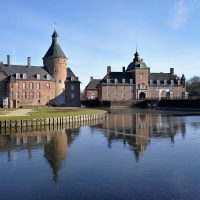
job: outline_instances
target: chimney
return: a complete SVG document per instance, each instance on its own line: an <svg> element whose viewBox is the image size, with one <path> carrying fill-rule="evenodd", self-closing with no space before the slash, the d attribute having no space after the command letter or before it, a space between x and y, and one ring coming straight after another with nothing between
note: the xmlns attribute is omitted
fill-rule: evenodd
<svg viewBox="0 0 200 200"><path fill-rule="evenodd" d="M7 65L10 66L10 55L7 55Z"/></svg>
<svg viewBox="0 0 200 200"><path fill-rule="evenodd" d="M93 76L91 76L90 79L91 82L93 80Z"/></svg>
<svg viewBox="0 0 200 200"><path fill-rule="evenodd" d="M173 75L174 75L174 68L170 68L170 74Z"/></svg>
<svg viewBox="0 0 200 200"><path fill-rule="evenodd" d="M108 75L111 71L111 66L107 66L107 73Z"/></svg>
<svg viewBox="0 0 200 200"><path fill-rule="evenodd" d="M125 67L122 67L122 72L125 72Z"/></svg>
<svg viewBox="0 0 200 200"><path fill-rule="evenodd" d="M27 65L29 69L31 66L31 57L27 57Z"/></svg>

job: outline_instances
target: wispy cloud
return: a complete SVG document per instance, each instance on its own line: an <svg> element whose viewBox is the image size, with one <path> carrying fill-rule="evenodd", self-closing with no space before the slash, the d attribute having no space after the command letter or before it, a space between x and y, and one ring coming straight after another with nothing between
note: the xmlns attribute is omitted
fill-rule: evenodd
<svg viewBox="0 0 200 200"><path fill-rule="evenodd" d="M184 25L188 18L189 14L189 6L187 5L185 0L176 0L171 10L170 15L169 25L174 28L178 28Z"/></svg>

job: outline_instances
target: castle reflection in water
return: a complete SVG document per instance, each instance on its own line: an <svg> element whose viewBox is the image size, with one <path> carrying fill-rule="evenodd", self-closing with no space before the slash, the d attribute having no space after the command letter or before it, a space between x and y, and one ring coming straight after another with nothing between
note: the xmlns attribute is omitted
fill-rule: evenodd
<svg viewBox="0 0 200 200"><path fill-rule="evenodd" d="M155 112L148 112L144 110L135 111L131 110L112 110L103 121L97 121L86 125L90 126L91 133L95 135L95 130L100 130L104 136L105 136L108 148L112 148L112 143L116 141L120 141L129 146L129 148L134 154L137 161L139 160L140 155L144 154L144 152L149 143L151 138L160 137L167 137L171 142L175 142L175 134L180 133L184 138L186 131L186 126L184 121L180 116L179 118ZM14 133L7 135L0 135L0 153L7 152L8 161L11 162L16 159L14 155L17 151L26 150L28 159L30 159L34 156L33 149L40 149L44 152L43 155L53 172L53 179L58 182L59 178L59 172L62 167L63 161L68 157L68 150L75 140L82 132L78 125L73 127L54 127L53 129L43 130L37 130L20 133Z"/></svg>

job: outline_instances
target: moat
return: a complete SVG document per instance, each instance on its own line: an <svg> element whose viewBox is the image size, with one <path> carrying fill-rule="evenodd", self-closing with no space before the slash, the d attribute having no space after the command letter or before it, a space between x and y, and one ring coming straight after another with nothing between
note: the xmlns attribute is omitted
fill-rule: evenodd
<svg viewBox="0 0 200 200"><path fill-rule="evenodd" d="M92 199L110 199L132 199L148 200L167 199L197 199L200 195L200 161L199 157L200 147L200 115L190 116L180 113L162 111L135 109L137 110L111 110L105 119L98 120L81 126L75 124L69 127L57 126L46 129L39 129L9 134L3 133L0 137L0 188L1 200L19 199L27 199L31 200L40 199Z"/></svg>

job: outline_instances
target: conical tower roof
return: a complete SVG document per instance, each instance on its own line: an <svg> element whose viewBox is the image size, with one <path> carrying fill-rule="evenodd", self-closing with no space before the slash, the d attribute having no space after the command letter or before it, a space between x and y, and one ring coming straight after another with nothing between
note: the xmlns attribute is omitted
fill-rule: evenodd
<svg viewBox="0 0 200 200"><path fill-rule="evenodd" d="M56 31L55 29L54 32L52 36L52 43L48 50L43 58L43 59L46 58L50 57L57 58L64 58L68 59L67 58L61 48L59 44L58 43L58 38L59 36L57 32Z"/></svg>

